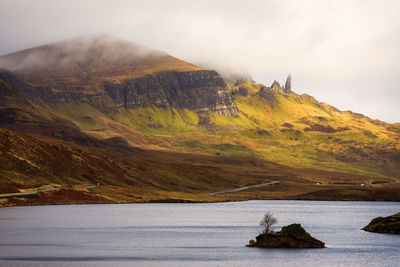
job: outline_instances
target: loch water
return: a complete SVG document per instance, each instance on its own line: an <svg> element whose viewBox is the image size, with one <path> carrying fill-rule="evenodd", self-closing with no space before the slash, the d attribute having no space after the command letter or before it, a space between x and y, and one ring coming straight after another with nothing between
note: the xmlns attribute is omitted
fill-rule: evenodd
<svg viewBox="0 0 400 267"><path fill-rule="evenodd" d="M176 204L171 203L91 205L72 205L0 208L0 266L297 266L400 266L400 235L370 233L361 230L373 217L390 215L400 211L400 203L392 202L289 201L266 200L244 202ZM258 223L266 211L272 213L279 219L275 229L291 223L300 223L310 234L326 243L327 249L274 249L250 248L245 246L249 240L256 237L261 228Z"/></svg>

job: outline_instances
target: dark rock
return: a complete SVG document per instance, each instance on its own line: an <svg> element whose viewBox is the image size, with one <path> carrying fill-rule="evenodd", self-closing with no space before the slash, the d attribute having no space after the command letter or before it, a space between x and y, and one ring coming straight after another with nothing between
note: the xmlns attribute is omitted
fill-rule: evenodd
<svg viewBox="0 0 400 267"><path fill-rule="evenodd" d="M363 228L363 230L371 232L384 233L396 234L400 234L400 211L399 213L386 217L378 217L373 219L368 225Z"/></svg>
<svg viewBox="0 0 400 267"><path fill-rule="evenodd" d="M106 92L114 101L117 107L134 108L152 106L152 105L164 108L172 107L177 108L185 108L197 111L199 113L211 113L226 116L237 116L237 109L234 103L230 92L220 75L214 71L203 70L199 71L180 72L176 71L165 71L123 81L121 84L117 84L107 83L103 85Z"/></svg>
<svg viewBox="0 0 400 267"><path fill-rule="evenodd" d="M347 131L351 129L347 127L340 127L336 129L335 129L328 125L329 126L325 126L320 124L311 124L310 127L304 129L305 132L314 131L316 131L326 133L333 133Z"/></svg>
<svg viewBox="0 0 400 267"><path fill-rule="evenodd" d="M257 130L257 134L260 135L267 136L271 135L270 132L266 131L268 130L260 129L262 130Z"/></svg>
<svg viewBox="0 0 400 267"><path fill-rule="evenodd" d="M282 88L279 83L278 81L277 83L276 79L272 84L270 88L274 91L281 91L282 89Z"/></svg>
<svg viewBox="0 0 400 267"><path fill-rule="evenodd" d="M125 80L117 84L106 82L102 85L105 92L93 94L88 94L81 92L76 88L72 91L54 92L50 87L40 86L32 86L26 83L12 72L0 69L0 98L3 96L18 96L19 98L38 103L59 104L71 102L86 103L94 107L107 112L112 112L121 107L128 108L133 108L154 106L165 108L185 108L196 111L200 114L215 114L225 116L237 116L238 109L233 101L231 93L220 75L215 71L208 70L190 71L185 72L175 71L166 71L150 74L135 78ZM241 93L245 94L243 89Z"/></svg>
<svg viewBox="0 0 400 267"><path fill-rule="evenodd" d="M292 129L288 128L290 129L280 129L280 132L287 134L292 134L298 136L301 134L301 131Z"/></svg>
<svg viewBox="0 0 400 267"><path fill-rule="evenodd" d="M281 125L281 126L289 128L293 128L294 126L292 124L288 123L285 123Z"/></svg>
<svg viewBox="0 0 400 267"><path fill-rule="evenodd" d="M247 97L248 95L248 88L242 86L240 87L239 88L238 93L239 95Z"/></svg>
<svg viewBox="0 0 400 267"><path fill-rule="evenodd" d="M292 224L284 227L283 226L281 231L276 233L263 233L257 236L255 241L251 239L247 246L250 247L278 248L325 248L325 243L312 237L311 235L302 228L300 224Z"/></svg>
<svg viewBox="0 0 400 267"><path fill-rule="evenodd" d="M267 100L271 103L275 103L277 101L276 98L276 91L275 93L272 89L265 86L261 86L259 91L257 92L257 96L258 95L263 98Z"/></svg>
<svg viewBox="0 0 400 267"><path fill-rule="evenodd" d="M291 90L291 75L289 74L286 81L285 85L283 89L285 92L290 92Z"/></svg>

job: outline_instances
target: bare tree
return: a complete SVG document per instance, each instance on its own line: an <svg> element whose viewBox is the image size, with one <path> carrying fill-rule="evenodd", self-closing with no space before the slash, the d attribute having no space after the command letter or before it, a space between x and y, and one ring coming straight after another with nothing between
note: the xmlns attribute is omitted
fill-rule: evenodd
<svg viewBox="0 0 400 267"><path fill-rule="evenodd" d="M267 212L264 216L262 220L260 221L259 225L265 227L264 231L263 229L263 233L264 233L268 234L273 232L271 228L272 228L273 225L277 223L277 220L271 213Z"/></svg>

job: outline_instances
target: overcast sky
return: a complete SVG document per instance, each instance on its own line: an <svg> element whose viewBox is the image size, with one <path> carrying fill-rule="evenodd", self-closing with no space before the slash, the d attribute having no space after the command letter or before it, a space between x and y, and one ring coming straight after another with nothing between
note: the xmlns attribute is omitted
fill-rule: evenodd
<svg viewBox="0 0 400 267"><path fill-rule="evenodd" d="M249 0L175 1L161 0L157 1L79 0L0 0L0 55L38 45L81 36L105 33L163 51L189 62L250 73L256 81L269 85L276 79L284 84L288 72L292 74L292 90L298 93L307 93L338 108L362 113L370 117L390 122L400 122L400 0L373 0L291 1L275 0L253 1Z"/></svg>

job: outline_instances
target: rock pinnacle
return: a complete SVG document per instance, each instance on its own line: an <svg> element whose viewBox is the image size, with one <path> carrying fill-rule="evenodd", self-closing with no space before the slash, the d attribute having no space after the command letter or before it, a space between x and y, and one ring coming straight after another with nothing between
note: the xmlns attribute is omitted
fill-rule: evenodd
<svg viewBox="0 0 400 267"><path fill-rule="evenodd" d="M291 75L289 74L286 81L284 88L285 93L286 92L290 92L291 90Z"/></svg>

